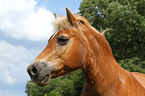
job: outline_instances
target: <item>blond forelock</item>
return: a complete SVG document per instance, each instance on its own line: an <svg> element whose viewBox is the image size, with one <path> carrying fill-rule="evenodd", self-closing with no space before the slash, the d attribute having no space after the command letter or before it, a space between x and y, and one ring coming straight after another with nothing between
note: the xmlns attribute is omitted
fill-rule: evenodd
<svg viewBox="0 0 145 96"><path fill-rule="evenodd" d="M55 32L61 30L68 29L73 26L71 24L68 20L67 17L68 16L60 16L56 18L55 19L53 23L55 28ZM89 23L84 17L74 14L73 14L77 21L85 22L83 23L85 24L89 24Z"/></svg>

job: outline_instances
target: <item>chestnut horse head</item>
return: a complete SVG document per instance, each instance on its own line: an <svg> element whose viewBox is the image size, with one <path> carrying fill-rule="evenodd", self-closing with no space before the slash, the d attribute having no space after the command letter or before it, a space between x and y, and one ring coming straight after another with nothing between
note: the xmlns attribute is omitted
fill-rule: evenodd
<svg viewBox="0 0 145 96"><path fill-rule="evenodd" d="M55 29L55 33L53 34L49 40L48 44L46 47L33 62L33 63L28 66L27 70L32 80L36 82L38 85L42 86L47 85L49 80L51 77L54 78L77 69L84 69L86 65L87 67L87 62L89 62L90 57L94 55L93 54L97 54L99 58L101 55L105 53L107 55L112 55L111 50L103 34L94 29L84 17L77 15L74 14L74 15L67 9L66 8L67 16L56 17L56 19L54 22ZM98 50L94 53L94 49L96 50Z"/></svg>

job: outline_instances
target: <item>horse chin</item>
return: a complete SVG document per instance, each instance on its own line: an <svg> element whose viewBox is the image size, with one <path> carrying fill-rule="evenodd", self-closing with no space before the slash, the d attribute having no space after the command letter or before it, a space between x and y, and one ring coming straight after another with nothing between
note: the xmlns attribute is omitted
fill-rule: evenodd
<svg viewBox="0 0 145 96"><path fill-rule="evenodd" d="M43 80L42 80L38 83L36 84L39 86L46 86L49 82L51 78L53 75L48 75L46 76L45 76Z"/></svg>
<svg viewBox="0 0 145 96"><path fill-rule="evenodd" d="M39 86L46 86L49 82L51 78L56 78L65 74L66 74L66 71L65 70L61 70L57 72L52 74L47 75L38 83L36 84Z"/></svg>

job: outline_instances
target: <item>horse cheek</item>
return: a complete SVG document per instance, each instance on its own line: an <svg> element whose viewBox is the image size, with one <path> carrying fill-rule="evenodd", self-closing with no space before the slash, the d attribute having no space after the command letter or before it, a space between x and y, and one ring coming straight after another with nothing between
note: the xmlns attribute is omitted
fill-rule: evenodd
<svg viewBox="0 0 145 96"><path fill-rule="evenodd" d="M86 51L82 45L83 44L76 44L71 50L68 56L68 61L69 59L68 63L69 61L69 67L73 68L71 69L76 69L81 68L82 65L85 61L86 55Z"/></svg>

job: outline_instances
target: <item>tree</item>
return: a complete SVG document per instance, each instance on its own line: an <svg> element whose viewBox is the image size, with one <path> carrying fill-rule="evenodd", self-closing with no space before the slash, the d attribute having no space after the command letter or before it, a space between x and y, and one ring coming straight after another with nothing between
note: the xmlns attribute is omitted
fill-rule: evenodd
<svg viewBox="0 0 145 96"><path fill-rule="evenodd" d="M119 60L119 63L123 68L129 70L127 71L136 72L144 73L145 75L145 60L141 60L141 59L137 57L135 57L127 59Z"/></svg>
<svg viewBox="0 0 145 96"><path fill-rule="evenodd" d="M145 46L145 14L141 12L144 12L145 8L143 5L143 2L145 2L145 0L130 0L132 1L125 0L121 1L117 0L83 0L79 9L80 9L80 14L87 18L89 21L96 29L101 30L101 26L104 29L110 28L114 30L105 34L108 40L113 51L113 53L116 59L118 60L126 58L130 58L134 56L138 57L143 58L145 57L145 50L143 50Z"/></svg>
<svg viewBox="0 0 145 96"><path fill-rule="evenodd" d="M64 96L59 93L53 90L47 95L45 96Z"/></svg>

